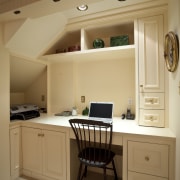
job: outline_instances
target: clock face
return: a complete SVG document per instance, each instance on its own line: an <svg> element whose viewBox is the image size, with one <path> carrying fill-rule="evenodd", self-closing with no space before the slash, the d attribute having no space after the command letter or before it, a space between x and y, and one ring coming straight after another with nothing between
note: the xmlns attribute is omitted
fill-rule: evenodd
<svg viewBox="0 0 180 180"><path fill-rule="evenodd" d="M168 32L170 33L166 34L165 38L164 51L164 55L167 69L169 70L167 71L173 72L175 71L177 66L179 56L178 58L178 41L176 35L172 32Z"/></svg>
<svg viewBox="0 0 180 180"><path fill-rule="evenodd" d="M168 46L167 44L168 48L168 52L166 53L168 53L169 65L172 66L173 64L173 47L172 42L169 38L168 42L169 40Z"/></svg>

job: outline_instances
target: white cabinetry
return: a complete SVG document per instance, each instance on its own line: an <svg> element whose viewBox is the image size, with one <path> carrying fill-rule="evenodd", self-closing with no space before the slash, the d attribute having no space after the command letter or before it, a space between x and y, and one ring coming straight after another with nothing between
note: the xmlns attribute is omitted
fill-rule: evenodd
<svg viewBox="0 0 180 180"><path fill-rule="evenodd" d="M146 179L149 180L168 180L169 176L169 145L151 143L141 142L128 141L128 180Z"/></svg>
<svg viewBox="0 0 180 180"><path fill-rule="evenodd" d="M11 166L11 180L13 180L17 178L17 176L18 178L20 174L21 156L21 128L19 127L14 128L10 129L10 156L11 164L10 162Z"/></svg>
<svg viewBox="0 0 180 180"><path fill-rule="evenodd" d="M23 162L23 174L36 178L51 179L65 180L66 178L66 152L65 133L63 132L59 132L42 129L39 129L27 127L22 127L22 140Z"/></svg>
<svg viewBox="0 0 180 180"><path fill-rule="evenodd" d="M150 126L163 127L165 126L164 113L165 106L164 103L165 85L164 80L165 82L165 77L164 72L165 72L163 52L163 47L164 29L165 25L164 24L165 20L163 15L154 15L156 16L142 18L138 19L138 49L139 71L139 98L140 96L139 103L139 125Z"/></svg>

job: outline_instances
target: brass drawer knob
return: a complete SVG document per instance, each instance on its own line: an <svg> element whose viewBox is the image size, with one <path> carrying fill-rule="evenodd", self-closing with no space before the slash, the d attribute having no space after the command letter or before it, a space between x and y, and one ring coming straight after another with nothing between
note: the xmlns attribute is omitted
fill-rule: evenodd
<svg viewBox="0 0 180 180"><path fill-rule="evenodd" d="M145 160L148 161L150 160L149 156L145 156Z"/></svg>

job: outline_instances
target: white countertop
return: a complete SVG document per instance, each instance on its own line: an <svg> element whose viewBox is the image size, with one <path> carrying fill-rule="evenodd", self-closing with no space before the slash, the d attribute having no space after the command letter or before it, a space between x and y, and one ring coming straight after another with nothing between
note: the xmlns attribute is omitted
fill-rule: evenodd
<svg viewBox="0 0 180 180"><path fill-rule="evenodd" d="M119 117L114 117L113 120L113 132L115 133L130 134L143 135L156 136L160 137L173 138L175 139L175 135L169 128L165 128L147 127L137 125L136 121L134 120L123 120ZM10 126L11 127L16 124L19 123L23 124L21 125L31 124L48 125L66 127L70 127L69 120L69 119L78 118L82 118L87 119L87 116L77 115L79 116L59 116L42 114L40 117L29 120L23 121L11 121Z"/></svg>

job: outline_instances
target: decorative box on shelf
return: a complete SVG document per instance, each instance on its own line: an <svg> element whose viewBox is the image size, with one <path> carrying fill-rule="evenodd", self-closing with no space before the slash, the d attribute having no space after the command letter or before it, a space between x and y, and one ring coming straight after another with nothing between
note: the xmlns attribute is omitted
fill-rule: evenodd
<svg viewBox="0 0 180 180"><path fill-rule="evenodd" d="M118 46L128 45L129 44L129 40L128 35L122 35L118 36L112 37L110 39L110 45L111 47Z"/></svg>

